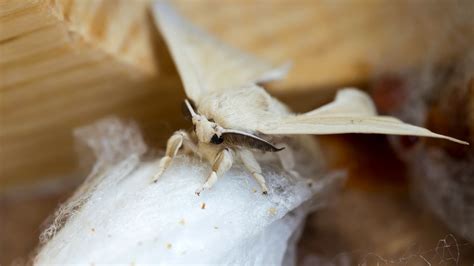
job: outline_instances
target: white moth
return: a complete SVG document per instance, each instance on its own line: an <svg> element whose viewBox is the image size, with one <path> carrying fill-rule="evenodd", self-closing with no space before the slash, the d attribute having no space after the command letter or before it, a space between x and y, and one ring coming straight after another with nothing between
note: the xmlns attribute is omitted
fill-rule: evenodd
<svg viewBox="0 0 474 266"><path fill-rule="evenodd" d="M283 104L268 94L259 84L264 82L282 78L286 73L288 66L278 68L225 45L198 29L178 15L170 6L162 2L156 2L153 8L155 20L171 53L182 80L187 97L184 106L194 126L194 131L190 134L181 130L174 133L167 142L166 155L161 159L158 172L154 177L155 183L169 166L181 147L206 159L212 166L212 170L203 186L195 192L199 195L202 190L209 189L232 165L237 157L258 182L265 195L268 190L260 167L253 152L277 152L285 147L271 144L280 139L282 135L313 134L368 133L421 136L447 139L462 144L468 143L446 136L434 133L424 128L407 124L393 117L378 116L373 102L367 94L356 89L348 88L340 90L333 102L304 114L294 114ZM282 161L282 165L292 165Z"/></svg>

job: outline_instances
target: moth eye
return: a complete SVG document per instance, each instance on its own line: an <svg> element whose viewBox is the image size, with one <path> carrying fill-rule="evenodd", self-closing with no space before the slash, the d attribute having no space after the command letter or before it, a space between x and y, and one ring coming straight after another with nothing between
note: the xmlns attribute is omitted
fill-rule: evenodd
<svg viewBox="0 0 474 266"><path fill-rule="evenodd" d="M211 118L207 120L210 122L215 123L215 120Z"/></svg>
<svg viewBox="0 0 474 266"><path fill-rule="evenodd" d="M213 144L219 144L223 143L224 139L221 135L221 137L218 137L215 133L212 137L210 142Z"/></svg>

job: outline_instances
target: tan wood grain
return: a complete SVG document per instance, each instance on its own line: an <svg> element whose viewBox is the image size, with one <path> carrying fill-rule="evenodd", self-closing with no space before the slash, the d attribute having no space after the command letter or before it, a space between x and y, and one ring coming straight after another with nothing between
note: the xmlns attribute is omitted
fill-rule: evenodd
<svg viewBox="0 0 474 266"><path fill-rule="evenodd" d="M0 136L0 185L28 183L35 180L71 174L76 168L76 155L74 149L73 129L107 115L117 115L123 118L137 120L145 132L150 143L160 143L180 122L178 115L165 120L169 113L179 113L180 100L183 96L179 81L173 70L165 70L169 74L158 79L157 50L164 50L160 43L152 40L157 35L148 22L145 5L138 3L129 6L128 1L122 3L122 7L134 6L137 16L116 10L108 15L104 6L119 4L115 1L105 1L96 7L99 1L23 1L1 0L0 35L0 121L1 125ZM117 24L97 18L105 17L122 22ZM162 63L166 63L166 56L160 56ZM169 62L167 68L172 68Z"/></svg>
<svg viewBox="0 0 474 266"><path fill-rule="evenodd" d="M474 1L463 1L453 2L441 0L412 1L408 0L394 1L355 0L335 1L289 1L285 0L269 1L227 1L223 4L217 4L214 0L199 1L178 0L177 3L184 14L225 41L275 61L293 61L293 68L288 78L274 87L275 90L306 90L317 87L326 87L338 84L352 84L362 82L377 73L442 62L462 53L474 44L474 21L472 17L474 10Z"/></svg>

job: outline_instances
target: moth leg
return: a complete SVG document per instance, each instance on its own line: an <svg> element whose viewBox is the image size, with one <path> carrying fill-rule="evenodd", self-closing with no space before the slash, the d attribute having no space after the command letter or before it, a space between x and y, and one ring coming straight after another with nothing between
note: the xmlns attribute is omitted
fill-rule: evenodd
<svg viewBox="0 0 474 266"><path fill-rule="evenodd" d="M295 160L293 150L288 146L286 146L284 150L277 152L278 157L283 168L286 171L292 175L296 177L300 177L299 173L294 170L295 164Z"/></svg>
<svg viewBox="0 0 474 266"><path fill-rule="evenodd" d="M208 189L210 189L215 183L219 177L220 177L231 168L234 158L233 159L233 154L231 150L227 148L225 148L217 153L216 157L215 157L213 165L211 174L209 175L204 185L199 189L195 192L198 196L199 196L202 191Z"/></svg>
<svg viewBox="0 0 474 266"><path fill-rule="evenodd" d="M255 158L252 152L246 149L243 149L238 151L240 158L247 169L252 175L256 180L261 187L262 193L266 195L268 193L268 189L266 185L266 182L262 174L262 172L261 168L259 164Z"/></svg>
<svg viewBox="0 0 474 266"><path fill-rule="evenodd" d="M188 133L183 131L183 138L184 136L183 143L183 152L186 154L191 154L198 155L200 158L201 156L198 147L191 138Z"/></svg>
<svg viewBox="0 0 474 266"><path fill-rule="evenodd" d="M167 144L165 156L160 160L159 165L158 173L154 175L153 180L156 183L159 178L164 172L171 164L178 151L184 143L188 145L185 146L189 146L190 144L194 145L186 132L180 130L177 131L168 139Z"/></svg>

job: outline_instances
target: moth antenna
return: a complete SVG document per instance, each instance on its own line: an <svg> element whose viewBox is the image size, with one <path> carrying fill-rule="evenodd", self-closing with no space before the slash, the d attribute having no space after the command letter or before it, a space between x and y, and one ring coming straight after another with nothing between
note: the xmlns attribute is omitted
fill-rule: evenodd
<svg viewBox="0 0 474 266"><path fill-rule="evenodd" d="M197 114L194 109L195 107L195 106L191 100L185 99L184 102L183 111L186 117L187 118L191 119L191 118L196 116Z"/></svg>

